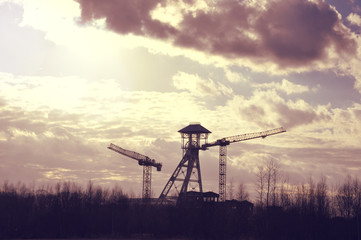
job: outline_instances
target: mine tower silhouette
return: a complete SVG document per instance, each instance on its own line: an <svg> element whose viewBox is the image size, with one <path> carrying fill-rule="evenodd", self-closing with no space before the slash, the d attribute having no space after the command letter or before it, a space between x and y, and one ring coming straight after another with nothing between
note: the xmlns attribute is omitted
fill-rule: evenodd
<svg viewBox="0 0 361 240"><path fill-rule="evenodd" d="M219 146L219 201L224 202L226 198L226 171L227 147L230 143L233 143L258 138L264 138L271 135L286 132L283 128L278 128L261 132L249 133L222 138L208 144L208 136L211 132L199 123L190 123L188 126L178 131L181 135L182 143L183 156L180 162L176 168L159 196L158 203L161 204L171 202L172 197L167 196L173 187L178 193L177 204L183 201L189 196L194 196L195 192L203 193L199 156L199 150L206 150L210 147ZM181 182L181 186L180 189L174 182Z"/></svg>

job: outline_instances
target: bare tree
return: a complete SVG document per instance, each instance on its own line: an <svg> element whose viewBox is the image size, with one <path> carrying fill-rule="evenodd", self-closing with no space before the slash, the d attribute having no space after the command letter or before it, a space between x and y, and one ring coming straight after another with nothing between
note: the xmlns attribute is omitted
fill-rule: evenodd
<svg viewBox="0 0 361 240"><path fill-rule="evenodd" d="M245 185L242 183L241 182L238 186L237 196L237 200L239 201L243 201L247 200L248 202L249 198L249 194L247 190L246 189Z"/></svg>
<svg viewBox="0 0 361 240"><path fill-rule="evenodd" d="M318 215L324 216L328 216L329 214L329 204L328 189L325 176L324 178L323 176L317 184L316 189L316 193L317 211Z"/></svg>
<svg viewBox="0 0 361 240"><path fill-rule="evenodd" d="M337 193L337 186L334 184L332 184L328 193L329 199L330 216L333 217L334 217L338 216Z"/></svg>
<svg viewBox="0 0 361 240"><path fill-rule="evenodd" d="M227 188L228 198L229 200L233 200L234 198L234 186L233 179L231 179L230 183Z"/></svg>
<svg viewBox="0 0 361 240"><path fill-rule="evenodd" d="M257 180L256 185L256 189L258 196L258 203L260 207L263 207L264 201L265 184L265 180L266 176L265 170L263 166L259 166L258 165L256 174Z"/></svg>
<svg viewBox="0 0 361 240"><path fill-rule="evenodd" d="M291 193L294 192L293 189L290 189L290 185L288 181L288 178L284 178L282 181L279 192L279 203L282 207L286 208L292 205L292 198Z"/></svg>
<svg viewBox="0 0 361 240"><path fill-rule="evenodd" d="M269 195L270 195L272 203L272 206L278 205L277 204L278 193L277 195L278 182L280 177L280 173L279 168L280 170L280 166L279 162L273 159L270 159L267 164L267 171L269 172L268 176L269 174L271 177L270 185L272 185L269 187L271 191Z"/></svg>
<svg viewBox="0 0 361 240"><path fill-rule="evenodd" d="M361 185L357 177L356 177L353 182L353 190L354 200L353 209L354 215L356 215L358 217L361 211Z"/></svg>
<svg viewBox="0 0 361 240"><path fill-rule="evenodd" d="M348 218L352 216L352 210L354 203L354 195L353 197L354 192L352 186L352 180L351 176L347 176L346 181L344 184L339 187L338 192L336 197L337 205L339 212L340 215Z"/></svg>
<svg viewBox="0 0 361 240"><path fill-rule="evenodd" d="M356 217L360 214L361 208L361 185L358 179L357 178L353 179L352 179L351 175L347 176L346 180L338 189L337 194L335 198L336 200L336 204L339 214L340 215L344 217L350 218L351 217Z"/></svg>
<svg viewBox="0 0 361 240"><path fill-rule="evenodd" d="M307 206L307 210L310 212L308 213L313 213L315 212L316 204L316 195L315 184L312 178L312 177L309 178L308 189L308 193Z"/></svg>
<svg viewBox="0 0 361 240"><path fill-rule="evenodd" d="M274 159L270 159L266 162L265 173L266 195L266 205L267 207L271 205L274 206L277 204L277 192L279 173L280 164Z"/></svg>
<svg viewBox="0 0 361 240"><path fill-rule="evenodd" d="M305 211L307 207L307 199L308 191L305 185L303 183L302 185L298 185L296 188L296 192L294 202L295 206L302 211Z"/></svg>
<svg viewBox="0 0 361 240"><path fill-rule="evenodd" d="M272 159L268 159L263 166L258 166L256 174L257 179L256 186L256 190L258 194L258 200L260 206L266 205L267 207L271 205L273 206L277 205L278 199L278 188L280 176L280 165L277 160Z"/></svg>

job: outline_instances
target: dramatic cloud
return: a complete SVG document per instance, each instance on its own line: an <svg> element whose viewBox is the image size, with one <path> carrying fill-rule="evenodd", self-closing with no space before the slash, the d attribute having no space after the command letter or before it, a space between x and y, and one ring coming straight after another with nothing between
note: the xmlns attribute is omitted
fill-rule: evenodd
<svg viewBox="0 0 361 240"><path fill-rule="evenodd" d="M165 164L161 172L154 172L152 185L156 197L181 159L180 137L177 131L193 121L198 122L211 131L210 141L238 134L256 132L283 126L288 132L274 136L235 144L229 147L227 181L243 182L251 189L257 165L268 159L278 159L284 170L292 176L292 180L302 182L311 175L317 177L321 175L337 179L348 173L359 175L361 113L360 96L353 88L354 84L361 91L361 63L360 59L361 43L358 30L359 11L330 6L327 1L311 0L238 1L234 0L210 1L200 0L156 1L138 0L66 0L52 1L0 0L0 26L0 97L0 182L4 180L42 183L71 180L81 183L91 180L104 185L120 183L128 193L132 189L139 195L141 191L142 170L137 163L106 149L110 142L147 155ZM204 190L218 191L218 147L200 153Z"/></svg>
<svg viewBox="0 0 361 240"><path fill-rule="evenodd" d="M326 157L334 156L335 161L353 156L354 150L344 157L345 150L332 150L332 147L346 146L350 149L361 142L359 135L361 106L356 104L348 109L329 109L326 105L314 108L303 100L293 101L283 99L273 90L262 91L257 89L250 98L234 94L223 105L207 108L201 100L209 95L195 97L190 88L183 89L191 92L169 93L124 91L116 80L87 81L83 79L69 78L44 78L17 77L3 74L0 94L7 100L0 103L0 147L7 150L2 153L0 166L1 180L14 179L29 182L36 178L38 184L66 179L85 184L90 179L99 184L113 184L119 181L128 193L132 189L141 189L141 170L137 164L106 149L108 143L113 142L123 147L143 153L164 163L164 168L161 173L155 173L153 179L154 190L157 196L180 160L181 153L178 130L190 121L197 120L212 131L211 140L223 137L282 126L287 129L287 133L272 138L250 141L245 146L230 148L229 157L230 165L235 168L229 171L229 179L244 182L251 185L254 179L254 170L262 159L275 158L281 161L286 172L295 176L294 181L303 181L304 177L297 173L297 169L301 168L307 171L308 176L320 170L317 164L324 164ZM217 148L201 154L201 158L211 162L201 166L206 187L217 192ZM73 85L69 97L74 104L59 104L56 100L67 92L63 84ZM334 176L342 176L341 170L359 166L353 161L344 164ZM197 76L180 72L179 81ZM332 163L327 169L323 168L323 173L329 174L336 163ZM315 155L304 158L302 152L312 151ZM39 90L53 94L39 94ZM310 164L308 159L320 161ZM198 77L194 82L205 80ZM58 93L51 90L57 87ZM241 170L242 178L238 175ZM27 99L34 99L30 103Z"/></svg>
<svg viewBox="0 0 361 240"><path fill-rule="evenodd" d="M173 145L168 146L154 154L154 150L159 142L144 144L144 132L132 133L131 124L121 128L115 128L115 124L107 126L108 122L102 123L98 121L98 126L86 122L90 116L73 115L60 110L36 111L27 111L19 107L11 107L7 104L0 104L0 148L5 150L0 153L1 161L0 165L1 181L10 180L15 182L19 181L36 184L38 186L65 180L86 184L90 179L97 184L112 185L117 182L125 185L128 193L131 189L141 189L141 170L137 163L110 152L105 146L112 141L126 146L135 142L131 149L145 152L162 161L172 154L161 154L171 149L171 153L176 152ZM139 143L139 138L143 141Z"/></svg>
<svg viewBox="0 0 361 240"><path fill-rule="evenodd" d="M157 20L152 20L150 13L162 0L152 1L133 0L115 1L80 0L79 2L82 7L82 20L86 22L93 19L97 19L106 18L106 23L108 28L115 31L123 34L132 33L138 35L143 35L152 36L158 38L167 38L170 34L174 34L176 30L167 24L165 24Z"/></svg>
<svg viewBox="0 0 361 240"><path fill-rule="evenodd" d="M272 4L270 8L262 15L259 21L259 31L265 44L266 48L274 58L278 62L282 65L287 65L292 64L299 65L308 64L313 61L322 59L326 57L326 50L331 47L335 49L336 53L341 54L353 54L355 49L355 43L348 35L346 30L342 28L341 20L338 17L337 12L328 5L322 2L316 3L303 0L297 0L295 1L282 1Z"/></svg>
<svg viewBox="0 0 361 240"><path fill-rule="evenodd" d="M327 59L329 50L333 49L336 55L354 55L355 43L342 24L337 12L324 2L313 2L305 0L286 1L282 0L272 2L260 8L233 0L220 1L209 3L202 8L191 11L182 11L182 16L177 18L179 23L175 26L170 23L170 19L162 18L162 21L152 18L153 12L163 8L167 8L168 3L162 0L147 2L137 0L117 1L111 1L79 0L82 11L82 22L90 22L97 19L106 19L106 25L109 29L122 34L133 34L173 41L174 45L197 50L232 59L248 57L257 61L268 62L272 61L280 66L287 67L301 67L312 62ZM187 2L178 1L186 6Z"/></svg>

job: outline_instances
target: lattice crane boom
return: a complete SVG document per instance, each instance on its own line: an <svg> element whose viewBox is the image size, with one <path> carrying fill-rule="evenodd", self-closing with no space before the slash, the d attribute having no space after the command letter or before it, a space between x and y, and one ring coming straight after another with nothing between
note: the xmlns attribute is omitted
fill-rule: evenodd
<svg viewBox="0 0 361 240"><path fill-rule="evenodd" d="M202 149L205 150L209 147L216 146L226 146L230 144L231 143L237 142L254 139L257 138L264 138L268 136L273 135L284 132L286 132L286 130L282 127L274 129L260 132L242 134L223 138L217 140L211 143L207 143L202 145Z"/></svg>
<svg viewBox="0 0 361 240"><path fill-rule="evenodd" d="M216 146L220 146L219 151L219 199L222 203L226 198L226 172L227 150L227 146L231 143L237 142L259 138L264 138L268 136L286 132L285 128L280 127L275 129L259 132L242 134L228 137L222 138L210 143L206 143L201 146L201 150L206 150L210 147Z"/></svg>
<svg viewBox="0 0 361 240"><path fill-rule="evenodd" d="M149 158L149 157L136 152L124 149L116 145L111 143L108 147L110 149L123 155L138 161L138 164L144 166L152 166L157 168L157 171L161 171L162 165L161 163L157 163L154 159Z"/></svg>
<svg viewBox="0 0 361 240"><path fill-rule="evenodd" d="M153 159L149 158L149 157L133 151L127 150L116 145L111 143L108 147L108 149L110 149L118 153L138 161L139 165L143 166L143 181L142 198L145 199L150 199L151 195L151 167L156 167L157 171L161 171L162 165L162 164L157 162Z"/></svg>

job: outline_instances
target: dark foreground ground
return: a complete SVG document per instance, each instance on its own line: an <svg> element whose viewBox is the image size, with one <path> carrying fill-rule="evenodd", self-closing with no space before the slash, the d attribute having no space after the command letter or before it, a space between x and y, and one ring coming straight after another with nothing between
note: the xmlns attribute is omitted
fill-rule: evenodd
<svg viewBox="0 0 361 240"><path fill-rule="evenodd" d="M347 240L360 239L360 224L358 219L332 218L315 214L301 213L296 210L284 210L280 208L270 209L256 209L250 212L243 209L209 206L196 208L188 207L134 205L114 206L102 206L86 208L50 209L45 211L44 206L37 210L19 205L9 213L0 215L0 239L102 239L106 240L111 239L167 239L171 240L178 239L230 239L253 240L270 240L274 239L281 240L314 240ZM18 214L13 213L19 210Z"/></svg>
<svg viewBox="0 0 361 240"><path fill-rule="evenodd" d="M279 207L253 207L252 203L245 204L241 202L217 203L196 203L192 202L179 206L149 204L142 202L133 201L119 191L104 191L90 187L86 191L76 188L70 188L65 184L60 188L56 188L52 191L27 191L20 189L4 188L0 193L0 239L144 239L224 239L257 240L361 240L361 210L361 199L359 208L355 208L343 217L335 217L330 213L334 210L320 198L301 198L293 203Z"/></svg>

